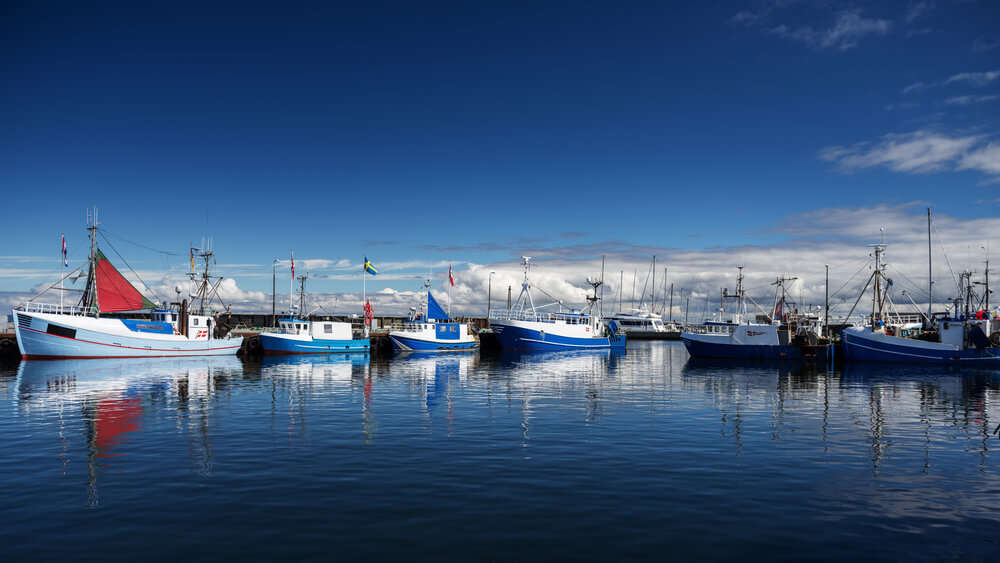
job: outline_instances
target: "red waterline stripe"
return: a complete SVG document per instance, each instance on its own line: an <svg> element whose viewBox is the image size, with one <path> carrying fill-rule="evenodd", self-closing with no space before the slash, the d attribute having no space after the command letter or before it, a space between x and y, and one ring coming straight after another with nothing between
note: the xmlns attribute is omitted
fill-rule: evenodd
<svg viewBox="0 0 1000 563"><path fill-rule="evenodd" d="M21 355L22 360L59 360L82 359L118 359L141 358L164 358L168 357L172 358L183 357L207 357L220 356L216 354L191 353L185 354L159 355L125 355L103 356L64 356L42 355Z"/></svg>

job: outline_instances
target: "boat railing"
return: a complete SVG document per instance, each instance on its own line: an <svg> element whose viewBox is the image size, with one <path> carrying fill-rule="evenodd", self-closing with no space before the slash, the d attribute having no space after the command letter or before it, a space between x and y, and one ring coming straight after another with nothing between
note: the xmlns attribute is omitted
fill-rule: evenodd
<svg viewBox="0 0 1000 563"><path fill-rule="evenodd" d="M37 302L28 302L17 308L17 310L26 312L52 314L59 314L79 316L84 316L88 314L89 310L81 307L65 305Z"/></svg>
<svg viewBox="0 0 1000 563"><path fill-rule="evenodd" d="M558 321L564 322L567 324L590 324L592 318L588 315L583 315L570 313L519 311L509 310L499 310L490 312L490 320L513 320L554 323Z"/></svg>
<svg viewBox="0 0 1000 563"><path fill-rule="evenodd" d="M685 328L685 332L699 334L732 334L736 325L716 324L707 324L703 325L689 325Z"/></svg>

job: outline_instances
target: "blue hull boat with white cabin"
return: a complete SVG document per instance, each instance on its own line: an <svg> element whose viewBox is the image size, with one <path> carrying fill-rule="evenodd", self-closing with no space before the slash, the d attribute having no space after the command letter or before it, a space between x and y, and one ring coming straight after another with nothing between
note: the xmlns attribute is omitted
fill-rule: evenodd
<svg viewBox="0 0 1000 563"><path fill-rule="evenodd" d="M528 274L530 257L523 257L524 278L521 293L515 305L509 310L493 311L490 315L490 324L502 348L506 350L520 350L555 351L597 349L625 349L627 337L616 321L605 321L595 315L594 308L598 300L597 289L603 282L588 280L594 288L594 297L587 297L589 304L589 312L540 312L536 310L531 294Z"/></svg>
<svg viewBox="0 0 1000 563"><path fill-rule="evenodd" d="M389 336L394 348L401 351L438 352L469 351L477 348L478 344L475 338L470 332L467 323L451 322L449 316L434 298L430 291L427 291L427 299L426 316L411 313L410 317L404 324L402 329L390 331Z"/></svg>
<svg viewBox="0 0 1000 563"><path fill-rule="evenodd" d="M1000 367L1000 316L990 310L989 300L988 263L984 294L981 301L977 298L970 272L962 272L961 279L966 283L959 288L964 295L956 300L951 316L943 318L927 319L930 330L916 338L902 335L909 332L887 324L884 305L888 300L887 293L893 282L885 275L881 257L886 245L878 243L875 247L875 270L862 292L871 284L873 288L872 315L867 326L846 327L841 333L845 359L849 361L931 364L963 366L985 366ZM965 311L959 314L959 306L964 302ZM974 310L984 304L984 309Z"/></svg>
<svg viewBox="0 0 1000 563"><path fill-rule="evenodd" d="M343 353L365 353L370 351L370 342L368 338L354 339L351 322L316 321L300 318L294 315L279 320L279 330L263 332L259 335L261 351L267 355L320 354ZM303 274L298 278L300 282L300 299L298 308L299 312L305 315L305 282L308 276Z"/></svg>
<svg viewBox="0 0 1000 563"><path fill-rule="evenodd" d="M279 331L261 333L259 337L262 353L271 355L292 354L315 354L368 352L370 348L370 339L354 339L351 324L346 322L312 321L295 318L287 318L279 320Z"/></svg>

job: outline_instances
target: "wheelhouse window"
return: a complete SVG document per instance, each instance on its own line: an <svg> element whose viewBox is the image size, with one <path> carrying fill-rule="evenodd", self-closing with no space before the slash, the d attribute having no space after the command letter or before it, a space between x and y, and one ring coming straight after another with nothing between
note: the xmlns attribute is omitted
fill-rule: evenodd
<svg viewBox="0 0 1000 563"><path fill-rule="evenodd" d="M193 326L198 326L199 324L199 320L198 318L194 318L193 321Z"/></svg>
<svg viewBox="0 0 1000 563"><path fill-rule="evenodd" d="M324 323L324 333L328 334L332 334L333 330L332 324L328 323Z"/></svg>

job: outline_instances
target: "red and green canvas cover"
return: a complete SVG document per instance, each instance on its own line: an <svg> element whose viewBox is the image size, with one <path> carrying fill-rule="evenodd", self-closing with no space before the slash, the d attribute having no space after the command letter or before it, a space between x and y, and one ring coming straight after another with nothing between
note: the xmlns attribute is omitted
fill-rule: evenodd
<svg viewBox="0 0 1000 563"><path fill-rule="evenodd" d="M99 309L101 313L151 309L155 308L155 304L146 298L115 268L102 252L98 249L96 259L96 283Z"/></svg>

